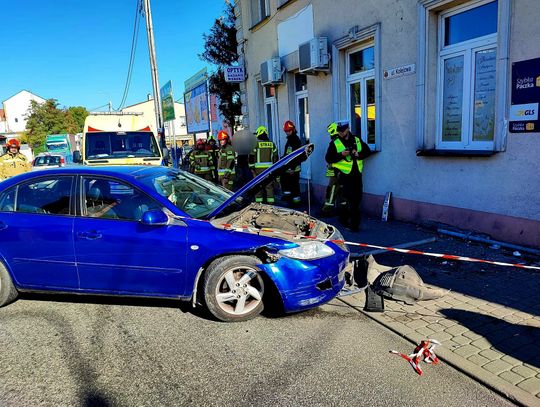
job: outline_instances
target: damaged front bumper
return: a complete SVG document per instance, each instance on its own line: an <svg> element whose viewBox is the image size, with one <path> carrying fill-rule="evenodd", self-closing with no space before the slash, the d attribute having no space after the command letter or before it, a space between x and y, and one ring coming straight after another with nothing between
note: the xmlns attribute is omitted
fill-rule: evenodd
<svg viewBox="0 0 540 407"><path fill-rule="evenodd" d="M350 269L349 252L332 243L328 243L336 253L331 256L314 260L298 260L286 257L280 257L276 262L258 265L272 280L276 285L281 296L285 312L295 312L319 306L335 298L343 287L345 283L345 272Z"/></svg>

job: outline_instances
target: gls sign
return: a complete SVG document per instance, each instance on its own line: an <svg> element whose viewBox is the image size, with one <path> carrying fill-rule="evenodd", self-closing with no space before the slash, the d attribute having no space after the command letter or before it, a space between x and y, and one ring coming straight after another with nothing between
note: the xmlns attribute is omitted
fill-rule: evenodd
<svg viewBox="0 0 540 407"><path fill-rule="evenodd" d="M529 104L512 105L510 111L510 121L533 121L538 120L538 113L539 103L532 103Z"/></svg>

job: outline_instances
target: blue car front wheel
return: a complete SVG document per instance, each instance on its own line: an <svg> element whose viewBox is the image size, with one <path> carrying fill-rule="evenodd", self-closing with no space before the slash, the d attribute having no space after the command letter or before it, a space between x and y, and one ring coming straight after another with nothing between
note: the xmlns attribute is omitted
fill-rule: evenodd
<svg viewBox="0 0 540 407"><path fill-rule="evenodd" d="M218 259L211 263L205 273L203 282L205 303L211 314L219 320L227 322L236 322L249 320L260 314L264 307L263 303L264 285L261 272L256 266L262 262L257 257L234 255Z"/></svg>

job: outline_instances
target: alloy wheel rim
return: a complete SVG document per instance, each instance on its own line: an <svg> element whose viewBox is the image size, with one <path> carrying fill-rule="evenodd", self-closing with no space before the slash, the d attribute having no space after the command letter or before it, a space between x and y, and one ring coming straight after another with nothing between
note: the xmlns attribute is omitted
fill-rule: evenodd
<svg viewBox="0 0 540 407"><path fill-rule="evenodd" d="M239 316L247 314L254 310L262 301L264 286L262 279L257 270L251 267L244 266L240 267L234 267L227 270L221 277L216 288L215 297L221 310L231 315Z"/></svg>

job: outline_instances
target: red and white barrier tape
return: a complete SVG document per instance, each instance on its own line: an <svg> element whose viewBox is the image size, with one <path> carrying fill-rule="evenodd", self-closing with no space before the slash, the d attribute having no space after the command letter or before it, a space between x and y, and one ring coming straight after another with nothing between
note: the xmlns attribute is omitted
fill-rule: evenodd
<svg viewBox="0 0 540 407"><path fill-rule="evenodd" d="M468 262L474 262L509 267L513 267L525 269L540 270L540 266L532 266L516 263L510 263L494 261L454 255L428 252L408 249L403 249L391 247L387 247L362 243L351 242L343 240L328 240L322 239L312 236L303 236L288 232L266 228L257 229L248 227L249 226L236 227L230 224L221 224L226 229L241 232L258 234L263 233L267 233L280 234L301 239L316 240L323 242L329 241L338 244L344 244L349 246L353 246L371 248L408 254L413 254L439 258L443 259Z"/></svg>
<svg viewBox="0 0 540 407"><path fill-rule="evenodd" d="M414 350L411 354L407 355L391 349L390 353L399 355L400 356L407 361L408 361L413 368L419 375L424 374L420 366L420 361L422 360L426 363L435 365L439 363L439 360L434 351L436 346L441 344L437 340L433 339L428 339L422 341Z"/></svg>

